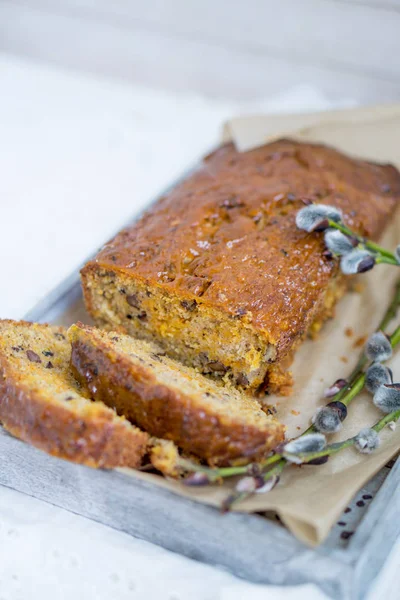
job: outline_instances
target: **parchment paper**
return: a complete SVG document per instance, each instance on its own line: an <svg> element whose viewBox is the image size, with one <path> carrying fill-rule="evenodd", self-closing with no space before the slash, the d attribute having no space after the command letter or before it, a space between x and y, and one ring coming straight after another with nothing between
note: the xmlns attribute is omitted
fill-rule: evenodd
<svg viewBox="0 0 400 600"><path fill-rule="evenodd" d="M325 404L322 391L338 378L347 376L355 365L362 347L362 338L375 330L390 300L395 282L400 275L400 269L381 264L371 272L359 277L364 291L348 293L337 306L336 317L324 327L317 340L305 342L298 350L292 369L295 380L294 392L290 398L269 397L278 409L278 418L287 425L287 437L296 436L306 429L317 407ZM382 446L372 455L362 455L350 448L331 458L324 466L290 466L284 470L279 485L269 493L256 495L235 508L247 512L275 510L296 537L311 545L320 544L356 492L400 450L400 424L394 432L386 428L382 433ZM246 150L282 136L328 143L349 153L374 160L395 163L400 169L400 105L304 115L244 117L233 120L225 126L224 139L232 138L240 150ZM232 487L233 482L201 488L187 488L183 484L151 474L122 469L124 473L150 481L183 496L218 507ZM335 441L352 436L365 426L374 424L382 415L374 406L369 393L363 393L353 401L341 432L328 440ZM389 248L394 248L400 241L400 215L398 210L382 241ZM394 372L396 381L400 381L400 351L389 363Z"/></svg>

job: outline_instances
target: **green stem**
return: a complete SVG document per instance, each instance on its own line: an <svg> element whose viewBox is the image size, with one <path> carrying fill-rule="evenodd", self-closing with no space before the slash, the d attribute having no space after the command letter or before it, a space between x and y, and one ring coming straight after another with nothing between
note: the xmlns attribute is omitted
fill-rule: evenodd
<svg viewBox="0 0 400 600"><path fill-rule="evenodd" d="M223 511L225 512L231 509L233 505L237 504L241 502L252 495L254 492L234 492L223 502L222 507ZM271 469L262 475L264 483L265 483L273 477L275 476L279 476L283 470L286 464L286 460L282 458L279 458L279 461L274 468Z"/></svg>
<svg viewBox="0 0 400 600"><path fill-rule="evenodd" d="M378 327L378 331L380 330L384 331L392 320L396 317L400 304L400 279L396 284L393 298L387 310Z"/></svg>
<svg viewBox="0 0 400 600"><path fill-rule="evenodd" d="M396 259L396 258L387 257L382 255L378 255L375 260L375 264L388 264L396 266L400 266L400 264Z"/></svg>
<svg viewBox="0 0 400 600"><path fill-rule="evenodd" d="M392 421L396 422L400 417L400 410L399 410L391 412L375 424L372 428L373 429L377 432L381 431L386 425Z"/></svg>
<svg viewBox="0 0 400 600"><path fill-rule="evenodd" d="M390 341L393 349L394 348L400 343L400 327L399 325L390 337Z"/></svg>
<svg viewBox="0 0 400 600"><path fill-rule="evenodd" d="M356 438L350 438L342 442L331 444L322 450L317 452L303 453L296 454L296 457L302 459L303 463L307 463L318 458L332 455L354 444Z"/></svg>
<svg viewBox="0 0 400 600"><path fill-rule="evenodd" d="M357 436L355 436L343 441L331 444L319 452L309 453L300 453L295 456L303 460L303 463L307 463L318 458L332 455L348 447L352 446L356 442ZM400 417L400 410L396 410L388 414L377 422L371 429L375 430L376 432L380 432L387 424L393 421L396 422Z"/></svg>
<svg viewBox="0 0 400 600"><path fill-rule="evenodd" d="M376 254L380 255L380 258L377 259L377 262L386 262L393 265L400 266L393 253L389 251L377 244L355 233L342 223L338 223L332 220L329 220L329 226L336 229L340 231L346 235L355 239L361 244ZM383 260L383 258L387 259L389 260Z"/></svg>
<svg viewBox="0 0 400 600"><path fill-rule="evenodd" d="M179 457L178 466L182 468L184 471L193 472L201 472L207 474L211 482L216 481L221 478L231 477L237 475L245 473L249 467L248 465L244 466L234 467L235 466L230 467L214 468L199 464L190 460Z"/></svg>
<svg viewBox="0 0 400 600"><path fill-rule="evenodd" d="M344 396L341 401L344 405L348 406L355 397L361 392L364 387L365 383L366 375L364 372L361 372L354 381L349 391Z"/></svg>

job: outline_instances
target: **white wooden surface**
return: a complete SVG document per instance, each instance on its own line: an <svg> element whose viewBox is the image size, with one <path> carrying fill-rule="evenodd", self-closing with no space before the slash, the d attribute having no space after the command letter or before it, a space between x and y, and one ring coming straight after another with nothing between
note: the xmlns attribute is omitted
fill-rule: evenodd
<svg viewBox="0 0 400 600"><path fill-rule="evenodd" d="M400 0L246 0L145 0L57 0L0 0L0 50L46 62L173 90L193 91L215 97L250 99L281 92L294 84L307 83L316 86L333 99L351 97L362 103L390 101L400 98Z"/></svg>

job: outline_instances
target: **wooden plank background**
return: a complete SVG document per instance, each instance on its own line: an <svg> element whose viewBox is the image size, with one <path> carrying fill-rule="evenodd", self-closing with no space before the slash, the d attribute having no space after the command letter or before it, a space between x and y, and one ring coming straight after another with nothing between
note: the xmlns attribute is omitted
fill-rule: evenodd
<svg viewBox="0 0 400 600"><path fill-rule="evenodd" d="M307 83L317 86L331 98L349 98L365 103L399 100L400 93L400 0L255 0L112 0L0 0L0 51L66 67L87 71L177 91L198 92L208 96L241 99L253 99L283 91L296 84Z"/></svg>

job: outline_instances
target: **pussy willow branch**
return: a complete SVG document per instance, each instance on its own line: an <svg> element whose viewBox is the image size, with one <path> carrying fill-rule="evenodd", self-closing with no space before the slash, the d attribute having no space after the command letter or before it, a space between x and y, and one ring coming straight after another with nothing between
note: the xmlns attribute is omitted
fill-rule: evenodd
<svg viewBox="0 0 400 600"><path fill-rule="evenodd" d="M239 503L247 498L252 495L252 493L246 492L234 492L226 498L222 503L221 508L222 511L225 512L229 511L233 505ZM265 483L275 477L278 479L286 464L286 461L283 459L279 459L279 462L271 469L267 472L260 475Z"/></svg>
<svg viewBox="0 0 400 600"><path fill-rule="evenodd" d="M385 332L385 331L392 320L396 317L400 304L400 279L395 287L393 298L376 330ZM343 388L333 397L332 401L341 401L349 389L349 386L353 384L363 371L368 362L368 360L364 352L361 355L359 360L352 372L348 378L349 385ZM393 343L393 347L397 346L398 341L394 338Z"/></svg>
<svg viewBox="0 0 400 600"><path fill-rule="evenodd" d="M339 401L348 406L352 401L362 390L365 384L365 368L368 364L368 360L363 350L359 361L348 378L348 385L343 388L334 396L330 398L330 402ZM214 482L229 477L246 474L250 471L251 465L221 468L213 468L200 465L180 457L178 465L184 470L193 472L198 471L203 472L207 475L210 482ZM396 284L393 297L381 321L378 326L377 331L385 331L389 324L397 314L400 304L400 279ZM277 469L281 472L287 462L281 453L276 453L258 464L261 473L270 467L275 466L270 470L263 474L264 481L266 481L275 475L272 471ZM400 343L400 326L398 326L389 338L393 349ZM303 432L301 436L316 431L312 424L308 429ZM240 500L238 494L238 498L235 502Z"/></svg>
<svg viewBox="0 0 400 600"><path fill-rule="evenodd" d="M340 222L336 222L332 220L329 220L329 227L336 229L348 236L355 239L362 245L378 256L376 262L385 263L400 266L394 254L377 244L363 237L356 234L351 230L347 226Z"/></svg>
<svg viewBox="0 0 400 600"><path fill-rule="evenodd" d="M309 453L300 453L295 456L303 460L303 463L307 463L318 458L329 456L355 444L357 436L355 436L343 441L331 444L319 452ZM371 428L377 432L380 432L388 423L397 421L400 417L400 410L396 410L386 415L382 418Z"/></svg>

